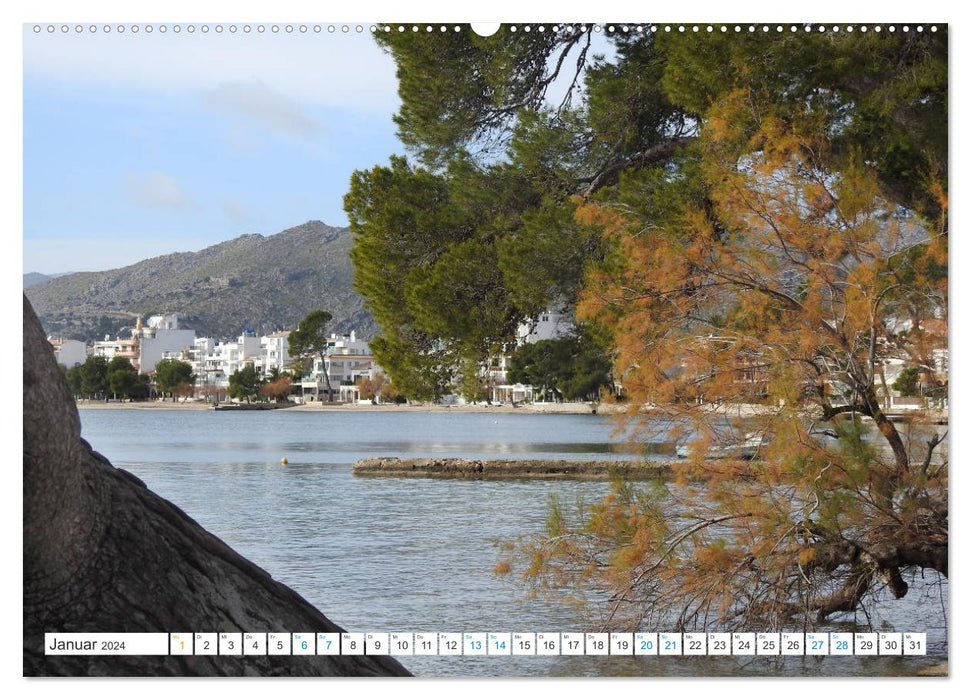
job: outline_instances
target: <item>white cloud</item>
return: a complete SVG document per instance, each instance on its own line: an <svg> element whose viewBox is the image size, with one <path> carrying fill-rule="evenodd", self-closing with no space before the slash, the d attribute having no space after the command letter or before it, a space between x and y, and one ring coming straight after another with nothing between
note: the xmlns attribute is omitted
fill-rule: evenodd
<svg viewBox="0 0 971 700"><path fill-rule="evenodd" d="M235 224L242 226L252 223L253 217L245 205L232 195L227 195L222 202L222 211L227 218Z"/></svg>
<svg viewBox="0 0 971 700"><path fill-rule="evenodd" d="M260 81L225 83L216 88L203 93L201 100L205 106L232 117L243 117L251 119L271 130L300 139L311 139L322 131L322 126L303 111L297 104L282 94L268 87Z"/></svg>
<svg viewBox="0 0 971 700"><path fill-rule="evenodd" d="M190 209L195 207L191 201L185 194L178 182L172 177L160 172L154 171L146 173L130 173L125 176L121 184L121 192L132 204L147 208L180 209Z"/></svg>
<svg viewBox="0 0 971 700"><path fill-rule="evenodd" d="M173 33L171 23L163 35L156 24L152 34L126 32L34 33L28 25L24 29L24 70L25 84L34 79L53 80L79 88L113 89L159 92L171 95L196 94L241 82L258 83L298 104L340 107L354 111L391 114L398 106L394 61L375 44L367 29L362 33L314 33L256 32L254 23L251 33L202 31Z"/></svg>

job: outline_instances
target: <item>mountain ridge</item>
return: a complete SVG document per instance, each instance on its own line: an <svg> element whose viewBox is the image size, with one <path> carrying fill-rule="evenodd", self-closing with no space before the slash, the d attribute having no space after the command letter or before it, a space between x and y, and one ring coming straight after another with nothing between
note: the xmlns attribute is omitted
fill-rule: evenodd
<svg viewBox="0 0 971 700"><path fill-rule="evenodd" d="M29 287L51 279L70 274L75 274L72 272L67 272L48 274L37 272L29 272L23 274L23 289L27 289Z"/></svg>
<svg viewBox="0 0 971 700"><path fill-rule="evenodd" d="M195 251L180 251L149 258L127 266L99 272L79 272L48 279L24 289L47 333L91 341L134 325L136 316L177 312L182 314L182 326L196 330L198 337L234 338L246 328L261 333L295 327L303 316L319 307L334 316L329 328L336 333L354 330L363 338L373 337L376 327L369 313L364 309L363 300L353 289L353 267L348 253L354 240L348 229L329 226L319 221L313 220L269 236L251 232Z"/></svg>

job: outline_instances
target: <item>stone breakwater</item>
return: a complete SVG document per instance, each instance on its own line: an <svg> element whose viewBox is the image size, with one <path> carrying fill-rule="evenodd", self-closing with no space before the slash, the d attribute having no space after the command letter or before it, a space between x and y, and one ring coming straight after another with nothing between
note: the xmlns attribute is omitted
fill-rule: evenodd
<svg viewBox="0 0 971 700"><path fill-rule="evenodd" d="M456 458L420 458L370 457L358 461L351 472L357 476L381 476L480 479L567 479L608 480L616 476L647 480L670 475L670 470L667 465L642 461L581 461L536 459L526 460L491 460Z"/></svg>

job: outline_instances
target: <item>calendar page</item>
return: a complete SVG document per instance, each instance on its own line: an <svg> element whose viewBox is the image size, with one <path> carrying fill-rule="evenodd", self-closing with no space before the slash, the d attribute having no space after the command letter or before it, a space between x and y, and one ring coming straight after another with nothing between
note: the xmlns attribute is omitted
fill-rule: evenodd
<svg viewBox="0 0 971 700"><path fill-rule="evenodd" d="M657 22L646 7L575 21L444 22L326 21L321 9L284 21L212 16L212 21L116 21L102 16L28 19L23 25L24 676L415 676L429 678L946 677L949 657L948 26L946 22Z"/></svg>

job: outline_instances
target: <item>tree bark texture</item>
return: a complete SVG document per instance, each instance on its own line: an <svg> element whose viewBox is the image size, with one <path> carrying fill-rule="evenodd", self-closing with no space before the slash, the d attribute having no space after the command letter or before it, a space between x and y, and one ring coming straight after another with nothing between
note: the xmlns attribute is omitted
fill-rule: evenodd
<svg viewBox="0 0 971 700"><path fill-rule="evenodd" d="M80 438L80 423L74 401L33 310L24 297L23 376L23 507L24 625L23 670L25 675L132 675L410 675L391 657L337 656L44 656L44 632L338 632L343 631L294 591L280 583L193 521L177 507L153 493L135 476L114 467Z"/></svg>

